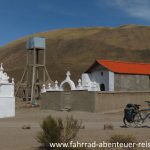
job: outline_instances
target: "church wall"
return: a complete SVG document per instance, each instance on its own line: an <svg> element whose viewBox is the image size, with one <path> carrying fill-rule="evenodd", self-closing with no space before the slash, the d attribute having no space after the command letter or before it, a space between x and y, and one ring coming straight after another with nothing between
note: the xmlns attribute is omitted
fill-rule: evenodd
<svg viewBox="0 0 150 150"><path fill-rule="evenodd" d="M123 74L115 74L115 91L146 91L150 90L150 80L149 75L139 75Z"/></svg>

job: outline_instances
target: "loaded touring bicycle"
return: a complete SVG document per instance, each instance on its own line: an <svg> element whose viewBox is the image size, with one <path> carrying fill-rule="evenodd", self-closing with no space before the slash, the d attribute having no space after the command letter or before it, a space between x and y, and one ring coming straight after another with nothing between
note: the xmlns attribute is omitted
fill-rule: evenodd
<svg viewBox="0 0 150 150"><path fill-rule="evenodd" d="M125 126L130 127L139 127L147 120L149 120L150 122L150 101L144 101L147 103L148 107L149 108L141 109L140 110L140 105L134 104L127 104L124 110L124 116L123 121L125 125Z"/></svg>

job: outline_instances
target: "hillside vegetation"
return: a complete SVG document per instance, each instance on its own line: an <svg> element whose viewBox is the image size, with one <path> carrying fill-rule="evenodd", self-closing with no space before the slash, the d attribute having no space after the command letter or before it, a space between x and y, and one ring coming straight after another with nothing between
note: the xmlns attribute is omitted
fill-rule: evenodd
<svg viewBox="0 0 150 150"><path fill-rule="evenodd" d="M102 59L123 60L141 62L150 62L150 26L125 25L126 26L122 26L114 28L106 27L84 28L73 28L49 31L47 32L38 33L34 35L28 36L10 43L0 48L0 61L3 62L10 76L13 76L16 80L20 79L24 69L26 62L26 41L29 37L36 36L46 37L47 62L48 71L52 79L52 80L56 80L61 81L64 77L66 71L70 70L72 74L72 78L77 81L81 73L85 71L94 61L96 59Z"/></svg>

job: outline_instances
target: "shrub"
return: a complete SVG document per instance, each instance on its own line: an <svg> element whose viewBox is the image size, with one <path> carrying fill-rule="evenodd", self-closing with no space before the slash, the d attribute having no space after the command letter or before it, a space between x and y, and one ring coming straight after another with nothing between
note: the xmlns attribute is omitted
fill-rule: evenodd
<svg viewBox="0 0 150 150"><path fill-rule="evenodd" d="M79 121L75 119L71 116L72 117L67 117L64 123L63 122L63 126L62 135L61 133L62 140L61 141L66 143L67 142L68 142L75 138L76 137L79 130L82 126L82 122L80 121L79 123Z"/></svg>
<svg viewBox="0 0 150 150"><path fill-rule="evenodd" d="M48 117L44 119L41 125L42 131L38 133L37 137L37 141L43 145L44 149L53 149L49 147L49 143L67 143L69 142L76 137L79 130L81 128L82 122L75 119L71 116L72 117L67 117L64 121L60 118L54 118L50 116L48 116ZM63 148L57 148L60 149L65 149ZM56 149L55 147L54 149Z"/></svg>
<svg viewBox="0 0 150 150"><path fill-rule="evenodd" d="M121 143L125 143L123 144L132 143L137 143L138 142L137 138L131 135L124 135L114 134L116 135L112 135L108 141L108 142L113 143L118 143L116 142ZM133 149L136 149L136 147L131 147L133 148L130 147L125 148L123 149L131 149L129 150Z"/></svg>

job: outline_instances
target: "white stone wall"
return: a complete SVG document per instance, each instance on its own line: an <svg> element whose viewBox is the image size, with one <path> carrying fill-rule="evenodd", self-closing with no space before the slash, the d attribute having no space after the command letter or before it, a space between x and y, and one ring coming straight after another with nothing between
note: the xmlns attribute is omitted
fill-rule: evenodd
<svg viewBox="0 0 150 150"><path fill-rule="evenodd" d="M13 117L15 116L15 97L0 97L0 118Z"/></svg>
<svg viewBox="0 0 150 150"><path fill-rule="evenodd" d="M9 78L5 72L4 71L2 64L1 63L0 72L0 118L10 117L14 117L15 115L15 103L14 88L14 79L11 80L13 81L9 82Z"/></svg>
<svg viewBox="0 0 150 150"><path fill-rule="evenodd" d="M100 91L102 90L100 88L101 84L104 84L105 88L105 91L114 91L114 73L106 70L96 70L98 71L94 71L90 73L86 73L82 74L82 86L86 87L88 83L90 85L95 82L96 84L97 90Z"/></svg>
<svg viewBox="0 0 150 150"><path fill-rule="evenodd" d="M58 81L57 82L56 80L54 85L51 85L50 83L47 85L44 84L41 90L41 93L44 93L48 91L48 92L53 91L64 91L64 87L63 89L64 84L68 84L69 85L71 90L79 90L96 91L102 91L102 87L101 87L103 84L103 91L114 91L114 73L109 71L105 69L101 69L97 70L94 70L90 73L83 73L81 77L82 78L78 80L78 85L75 86L75 83L71 80L70 75L71 75L69 71L68 71L66 75L66 79L64 81L63 80L59 86Z"/></svg>
<svg viewBox="0 0 150 150"><path fill-rule="evenodd" d="M114 91L114 79L115 81L114 77L114 75L115 77L114 72L109 71L109 91Z"/></svg>
<svg viewBox="0 0 150 150"><path fill-rule="evenodd" d="M14 97L14 84L10 83L8 84L0 84L0 97Z"/></svg>
<svg viewBox="0 0 150 150"><path fill-rule="evenodd" d="M92 82L94 82L94 81L99 84L99 86L102 84L106 85L105 86L105 91L108 91L109 89L109 71L105 70L101 70L99 71L94 71L92 72L90 77ZM103 75L101 75L102 72Z"/></svg>

